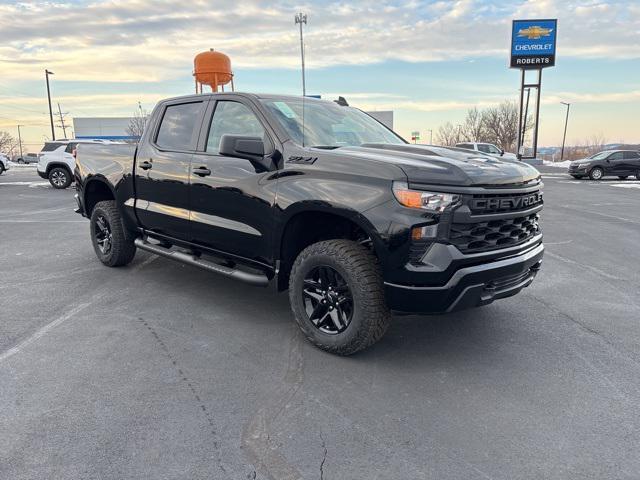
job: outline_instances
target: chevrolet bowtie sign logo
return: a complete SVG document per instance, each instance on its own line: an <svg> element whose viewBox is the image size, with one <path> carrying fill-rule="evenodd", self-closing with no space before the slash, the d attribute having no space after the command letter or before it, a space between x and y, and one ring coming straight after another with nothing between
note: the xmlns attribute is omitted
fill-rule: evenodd
<svg viewBox="0 0 640 480"><path fill-rule="evenodd" d="M557 30L557 20L553 19L544 20L538 19L531 20L514 20L512 28L511 57L510 65L512 68L529 69L538 69L555 66L555 57Z"/></svg>
<svg viewBox="0 0 640 480"><path fill-rule="evenodd" d="M518 32L518 37L526 37L531 40L536 39L541 39L542 37L546 37L550 36L553 29L545 28L538 26L532 26L525 29L520 29Z"/></svg>

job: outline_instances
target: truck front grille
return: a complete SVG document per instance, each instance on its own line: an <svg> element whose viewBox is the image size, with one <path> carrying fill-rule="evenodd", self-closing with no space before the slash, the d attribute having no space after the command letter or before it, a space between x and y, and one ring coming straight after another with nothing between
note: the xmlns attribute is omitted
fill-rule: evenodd
<svg viewBox="0 0 640 480"><path fill-rule="evenodd" d="M450 233L450 242L458 248L462 253L470 253L481 252L513 246L524 243L540 233L539 215L535 213L530 215L509 219L503 219L474 223L452 223Z"/></svg>

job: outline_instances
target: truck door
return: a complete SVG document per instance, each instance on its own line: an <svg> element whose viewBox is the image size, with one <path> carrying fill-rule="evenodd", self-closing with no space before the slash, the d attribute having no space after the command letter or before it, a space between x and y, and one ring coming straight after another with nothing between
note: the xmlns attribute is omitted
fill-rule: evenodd
<svg viewBox="0 0 640 480"><path fill-rule="evenodd" d="M189 171L191 158L196 148L199 133L208 99L197 100L192 99L165 103L158 113L155 129L147 141L143 142L137 153L135 169L136 199L136 213L140 222L144 228L158 234L185 240L189 238Z"/></svg>
<svg viewBox="0 0 640 480"><path fill-rule="evenodd" d="M212 101L205 119L200 137L200 152L194 154L191 164L190 193L192 242L201 245L263 263L271 264L271 233L273 229L273 211L277 182L274 172L269 172L248 160L218 155L218 149L221 137L225 134L243 135L264 138L265 152L270 155L274 149L273 137L267 131L267 125L251 104L240 97L226 97L231 99Z"/></svg>

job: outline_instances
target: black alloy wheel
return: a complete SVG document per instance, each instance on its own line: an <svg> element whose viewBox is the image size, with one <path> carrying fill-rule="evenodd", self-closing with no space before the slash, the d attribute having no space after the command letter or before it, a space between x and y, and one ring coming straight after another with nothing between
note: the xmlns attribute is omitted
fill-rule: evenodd
<svg viewBox="0 0 640 480"><path fill-rule="evenodd" d="M323 265L311 269L304 279L304 286L302 292L305 310L309 320L314 327L325 334L334 335L344 332L351 322L354 313L353 296L346 281L336 270L329 266Z"/></svg>
<svg viewBox="0 0 640 480"><path fill-rule="evenodd" d="M106 218L102 215L98 215L95 222L94 230L94 234L98 248L103 255L107 255L110 253L113 243L113 235L109 224Z"/></svg>

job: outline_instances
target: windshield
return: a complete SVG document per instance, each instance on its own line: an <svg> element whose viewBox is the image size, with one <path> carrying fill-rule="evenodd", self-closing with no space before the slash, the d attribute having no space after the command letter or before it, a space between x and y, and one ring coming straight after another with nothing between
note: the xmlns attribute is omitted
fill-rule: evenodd
<svg viewBox="0 0 640 480"><path fill-rule="evenodd" d="M611 152L605 151L604 152L600 152L589 157L589 159L593 159L598 160L606 158Z"/></svg>
<svg viewBox="0 0 640 480"><path fill-rule="evenodd" d="M290 136L292 140L300 145L330 148L335 148L345 146L357 146L367 143L406 144L403 140L376 120L357 109L343 106L330 102L313 100L304 102L304 139L303 135L303 104L302 99L277 100L267 99L262 101Z"/></svg>

